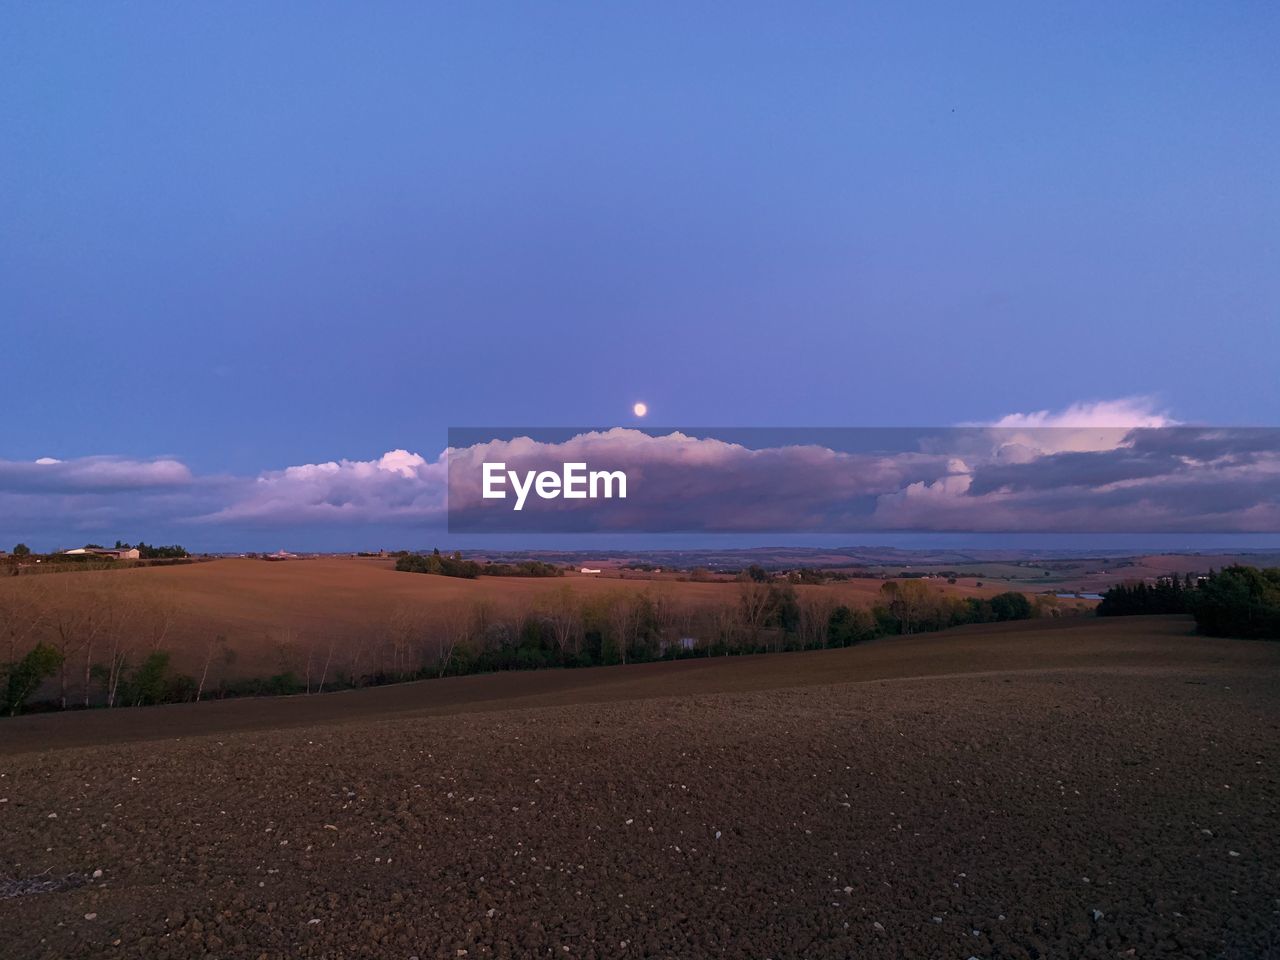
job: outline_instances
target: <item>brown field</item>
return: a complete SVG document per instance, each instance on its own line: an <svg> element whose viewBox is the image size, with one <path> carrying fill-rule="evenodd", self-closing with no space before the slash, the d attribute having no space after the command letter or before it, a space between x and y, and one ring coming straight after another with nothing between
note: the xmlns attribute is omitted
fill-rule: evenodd
<svg viewBox="0 0 1280 960"><path fill-rule="evenodd" d="M20 717L0 726L0 956L29 958L124 957L453 957L1095 958L1156 957L1220 960L1275 957L1280 937L1280 644L1196 638L1184 617L1026 622L883 640L842 650L444 679L335 694Z"/></svg>
<svg viewBox="0 0 1280 960"><path fill-rule="evenodd" d="M214 666L224 678L261 677L290 670L302 674L301 660L309 650L322 657L333 643L337 663L354 643L378 642L398 609L414 608L428 618L482 602L498 611L530 608L566 587L582 599L643 591L667 597L673 604L701 609L737 602L739 585L729 581L695 582L627 576L568 575L562 578L481 578L470 580L396 572L392 560L326 558L276 562L248 559L224 559L187 565L0 578L0 605L43 590L49 605L63 609L101 605L102 597L141 598L173 610L175 622L163 641L177 671L198 674L211 636L223 635L236 656L233 662ZM865 579L796 588L801 596L820 593L850 606L869 606L877 597L883 581ZM944 594L989 597L1009 587L963 580L952 586L938 579L929 583ZM1062 601L1064 609L1080 603ZM290 650L281 649L286 637Z"/></svg>

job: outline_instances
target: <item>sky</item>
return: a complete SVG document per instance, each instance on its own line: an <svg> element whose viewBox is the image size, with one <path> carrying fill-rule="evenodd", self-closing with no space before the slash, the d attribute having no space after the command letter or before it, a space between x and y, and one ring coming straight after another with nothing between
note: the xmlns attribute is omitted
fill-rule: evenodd
<svg viewBox="0 0 1280 960"><path fill-rule="evenodd" d="M647 402L649 424L735 426L948 425L1115 403L1187 423L1265 426L1280 422L1280 66L1274 55L1280 11L1266 3L769 5L435 4L110 5L9 5L0 46L0 540L177 539L202 549L356 548L373 539L430 537L439 517L393 515L351 523L280 517L265 524L193 522L311 464L377 464L396 450L436 463L452 426L629 426L633 402ZM111 489L30 479L37 459L62 460Z"/></svg>

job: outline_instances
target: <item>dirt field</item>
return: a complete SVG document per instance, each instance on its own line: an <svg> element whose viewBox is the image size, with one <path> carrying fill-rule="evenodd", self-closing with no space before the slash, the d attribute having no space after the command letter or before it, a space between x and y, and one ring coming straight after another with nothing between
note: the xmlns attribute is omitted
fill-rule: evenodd
<svg viewBox="0 0 1280 960"><path fill-rule="evenodd" d="M177 671L199 674L210 638L221 633L237 656L230 665L215 664L214 675L228 679L265 676L291 670L301 675L307 650L322 659L333 640L338 664L353 643L379 639L396 610L413 605L429 617L452 606L469 606L481 600L495 608L532 608L539 600L566 588L583 598L638 591L665 594L674 604L705 608L737 602L739 587L735 582L696 582L573 575L562 578L481 578L470 580L396 572L390 560L334 558L274 562L246 559L227 559L181 566L66 573L0 579L0 600L42 590L52 595L48 602L64 607L99 604L102 596L146 598L172 608L176 619L164 642ZM820 591L845 604L868 606L878 597L882 580L854 580L796 588L801 593ZM959 595L991 596L1009 587L930 581L936 590ZM288 636L289 652L282 651L283 637Z"/></svg>
<svg viewBox="0 0 1280 960"><path fill-rule="evenodd" d="M1024 623L881 641L845 650L446 680L320 696L27 717L0 724L0 872L12 880L61 880L66 889L0 899L0 955L7 957L958 957L1274 958L1280 938L1280 644L1199 639L1181 618Z"/></svg>

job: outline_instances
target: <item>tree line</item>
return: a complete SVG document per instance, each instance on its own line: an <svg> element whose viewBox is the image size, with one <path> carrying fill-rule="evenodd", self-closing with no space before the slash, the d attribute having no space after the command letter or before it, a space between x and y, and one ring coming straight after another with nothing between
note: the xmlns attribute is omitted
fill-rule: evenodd
<svg viewBox="0 0 1280 960"><path fill-rule="evenodd" d="M0 575L17 576L25 574L113 569L125 569L138 565L137 561L110 557L95 553L70 554L60 551L44 554L35 553L26 543L17 543L8 556L0 555ZM118 539L112 549L120 550L138 549L140 561L148 561L148 565L159 566L193 562L190 553L180 545L153 545L140 541L135 545ZM101 550L108 549L97 543L87 543L84 550Z"/></svg>
<svg viewBox="0 0 1280 960"><path fill-rule="evenodd" d="M1096 610L1099 616L1115 616L1157 614L1192 614L1199 632L1208 636L1235 637L1249 639L1280 639L1280 568L1259 569L1253 566L1234 564L1216 572L1211 570L1207 577L1178 576L1160 577L1151 586L1144 582L1117 584L1106 591Z"/></svg>
<svg viewBox="0 0 1280 960"><path fill-rule="evenodd" d="M480 562L464 559L459 551L445 556L436 548L431 554L403 553L398 554L395 566L396 571L438 575L468 579L474 579L479 576L512 577L558 577L564 575L564 569L554 564L531 560L514 563Z"/></svg>
<svg viewBox="0 0 1280 960"><path fill-rule="evenodd" d="M872 607L844 605L821 587L799 593L791 583L745 580L724 590L733 599L717 603L683 602L658 585L642 592L578 595L568 583L526 603L403 601L354 637L341 637L279 625L254 640L257 654L276 665L269 675L247 678L232 675L237 655L226 636L188 616L159 596L108 583L95 594L72 593L56 582L0 594L0 690L6 715L36 703L43 709L125 706L265 694L305 694L416 679L505 670L574 667L849 646L881 636L937 630L958 624L1020 619L1053 613L1049 598L1029 599L1013 592L987 599L951 597L922 581L886 582ZM190 673L174 670L171 657L180 649Z"/></svg>
<svg viewBox="0 0 1280 960"><path fill-rule="evenodd" d="M200 680L176 675L170 668L170 646L179 610L157 595L122 584L105 586L96 592L71 591L61 578L39 578L31 586L0 592L0 713L16 715L43 689L46 708L69 709L77 707L139 705L202 698L215 648L226 645L222 637L208 637L208 654ZM188 642L197 641L188 627Z"/></svg>

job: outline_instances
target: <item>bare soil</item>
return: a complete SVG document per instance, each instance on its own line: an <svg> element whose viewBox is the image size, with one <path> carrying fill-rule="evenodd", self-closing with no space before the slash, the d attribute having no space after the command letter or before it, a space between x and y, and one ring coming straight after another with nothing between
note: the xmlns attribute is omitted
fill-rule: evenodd
<svg viewBox="0 0 1280 960"><path fill-rule="evenodd" d="M982 627L879 642L848 650L434 681L333 695L23 718L0 723L0 878L28 892L0 898L0 957L628 957L1255 958L1280 956L1280 644L1198 639L1180 617Z"/></svg>

